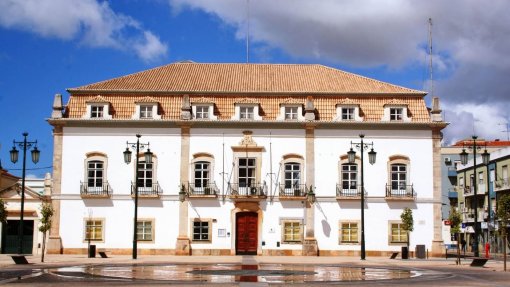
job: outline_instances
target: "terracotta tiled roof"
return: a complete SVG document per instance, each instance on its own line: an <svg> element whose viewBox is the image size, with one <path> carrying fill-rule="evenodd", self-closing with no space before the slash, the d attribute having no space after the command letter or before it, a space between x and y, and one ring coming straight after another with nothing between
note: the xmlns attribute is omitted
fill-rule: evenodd
<svg viewBox="0 0 510 287"><path fill-rule="evenodd" d="M395 99L395 98L385 103L384 106L391 105L405 105L407 104L400 99Z"/></svg>
<svg viewBox="0 0 510 287"><path fill-rule="evenodd" d="M158 101L152 97L147 96L143 98L142 99L135 102L136 103L157 103Z"/></svg>
<svg viewBox="0 0 510 287"><path fill-rule="evenodd" d="M510 146L510 141L501 141L499 140L487 141L483 139L477 139L476 143L480 146L495 147L501 147ZM463 140L459 141L452 145L452 146L457 147L468 146L472 146L473 144L473 140L471 139L465 139L467 140Z"/></svg>
<svg viewBox="0 0 510 287"><path fill-rule="evenodd" d="M108 102L105 98L100 95L98 95L94 97L88 100L87 99L87 103L108 103Z"/></svg>
<svg viewBox="0 0 510 287"><path fill-rule="evenodd" d="M235 93L294 94L388 94L425 95L424 92L406 88L383 82L321 65L297 64L229 64L194 63L174 63L163 66L113 79L83 86L68 90L72 93L81 92L157 92L180 93L218 93L222 94Z"/></svg>
<svg viewBox="0 0 510 287"><path fill-rule="evenodd" d="M214 103L216 112L219 120L230 120L234 114L235 104L243 101L244 97L229 95L213 95L190 95L190 103L206 101L209 103ZM145 94L124 94L121 93L112 95L103 95L104 99L112 104L112 119L130 119L135 112L135 103L143 99L149 95ZM364 121L373 122L379 122L383 115L384 110L383 105L388 102L388 98L383 96L363 97L353 98L352 102L359 105L364 117ZM182 95L153 95L151 96L160 106L160 111L162 119L173 120L179 120L183 99ZM347 97L337 96L318 96L313 98L314 105L317 111L318 119L324 121L331 121L336 115L336 105L340 102L347 100ZM275 120L279 113L281 103L289 101L289 96L257 96L255 103L259 103L261 116L266 120ZM419 97L408 96L399 98L399 101L408 106L409 113L412 117L412 122L430 122L430 117L423 98ZM69 118L82 118L86 112L86 102L95 97L95 94L78 94L70 97L67 107L67 114ZM292 102L305 104L307 96L292 96Z"/></svg>
<svg viewBox="0 0 510 287"><path fill-rule="evenodd" d="M338 102L339 105L356 105L359 104L355 101L349 98L345 98Z"/></svg>

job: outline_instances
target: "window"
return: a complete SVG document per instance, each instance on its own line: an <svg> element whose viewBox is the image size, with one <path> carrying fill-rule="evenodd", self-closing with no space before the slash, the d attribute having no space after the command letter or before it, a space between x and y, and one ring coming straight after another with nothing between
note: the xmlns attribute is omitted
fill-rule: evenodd
<svg viewBox="0 0 510 287"><path fill-rule="evenodd" d="M295 107L285 107L285 120L297 120L298 118L298 108L297 106Z"/></svg>
<svg viewBox="0 0 510 287"><path fill-rule="evenodd" d="M238 159L239 165L239 186L242 187L249 187L254 185L252 184L255 184L256 177L255 179L255 170L256 164L255 166L256 160L253 158L240 158Z"/></svg>
<svg viewBox="0 0 510 287"><path fill-rule="evenodd" d="M403 224L401 223L391 223L390 226L391 226L390 235L390 243L407 243L407 232L402 228Z"/></svg>
<svg viewBox="0 0 510 287"><path fill-rule="evenodd" d="M149 119L153 118L153 106L151 105L141 105L140 108L140 119Z"/></svg>
<svg viewBox="0 0 510 287"><path fill-rule="evenodd" d="M358 223L356 222L344 222L340 223L340 243L358 243Z"/></svg>
<svg viewBox="0 0 510 287"><path fill-rule="evenodd" d="M101 191L103 188L103 171L104 163L101 161L95 160L91 160L93 161L88 161L87 166L87 187L89 192L92 191Z"/></svg>
<svg viewBox="0 0 510 287"><path fill-rule="evenodd" d="M284 221L283 224L283 240L281 240L285 243L297 243L302 241L302 225L300 221L294 220L296 221Z"/></svg>
<svg viewBox="0 0 510 287"><path fill-rule="evenodd" d="M357 188L357 164L342 164L342 189L345 190L356 190Z"/></svg>
<svg viewBox="0 0 510 287"><path fill-rule="evenodd" d="M392 191L402 190L406 190L407 180L406 182L407 169L406 165L402 164L392 164L391 167L391 187Z"/></svg>
<svg viewBox="0 0 510 287"><path fill-rule="evenodd" d="M104 112L104 106L102 105L92 105L90 108L91 114L90 112L90 117L93 118L103 118Z"/></svg>
<svg viewBox="0 0 510 287"><path fill-rule="evenodd" d="M201 189L207 187L209 182L209 177L210 171L209 173L210 162L200 161L195 163L194 164L195 171L194 184L195 188L199 188Z"/></svg>
<svg viewBox="0 0 510 287"><path fill-rule="evenodd" d="M509 166L506 165L502 166L502 177L504 182L507 183L508 183L508 167Z"/></svg>
<svg viewBox="0 0 510 287"><path fill-rule="evenodd" d="M138 170L137 168L138 178L138 191L143 193L144 191L148 192L152 191L153 183L153 163L150 163L150 164L140 160L138 164Z"/></svg>
<svg viewBox="0 0 510 287"><path fill-rule="evenodd" d="M195 115L196 119L208 119L209 117L209 106L196 106L196 110Z"/></svg>
<svg viewBox="0 0 510 287"><path fill-rule="evenodd" d="M86 219L85 222L85 235L84 237L86 241L90 240L91 241L103 241L103 234L104 230L103 225L103 220L101 219Z"/></svg>
<svg viewBox="0 0 510 287"><path fill-rule="evenodd" d="M244 119L253 120L254 118L254 107L245 107L241 106L240 109L240 119Z"/></svg>
<svg viewBox="0 0 510 287"><path fill-rule="evenodd" d="M342 119L343 120L354 120L355 118L355 108L353 107L344 107L341 109L342 115L341 113Z"/></svg>
<svg viewBox="0 0 510 287"><path fill-rule="evenodd" d="M193 233L193 241L211 241L211 221L207 220L194 220L192 225Z"/></svg>
<svg viewBox="0 0 510 287"><path fill-rule="evenodd" d="M402 120L403 118L403 108L390 108L390 119L391 121L395 121Z"/></svg>
<svg viewBox="0 0 510 287"><path fill-rule="evenodd" d="M153 241L153 221L151 220L138 220L137 223L137 240L142 241Z"/></svg>
<svg viewBox="0 0 510 287"><path fill-rule="evenodd" d="M288 162L290 163L285 163L284 168L284 172L285 176L284 181L285 187L286 189L294 187L299 187L300 183L300 172L301 174L300 168L300 164L295 162Z"/></svg>

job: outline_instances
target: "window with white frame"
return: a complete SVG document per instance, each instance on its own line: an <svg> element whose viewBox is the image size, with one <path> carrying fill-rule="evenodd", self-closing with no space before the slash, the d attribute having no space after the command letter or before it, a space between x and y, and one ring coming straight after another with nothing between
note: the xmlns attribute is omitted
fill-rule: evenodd
<svg viewBox="0 0 510 287"><path fill-rule="evenodd" d="M354 120L355 118L355 108L353 107L342 107L341 110L341 114L342 120Z"/></svg>
<svg viewBox="0 0 510 287"><path fill-rule="evenodd" d="M103 118L104 116L104 105L91 105L90 108L90 118Z"/></svg>
<svg viewBox="0 0 510 287"><path fill-rule="evenodd" d="M138 191L143 193L144 192L151 192L153 189L153 164L155 163L148 163L143 160L139 160L137 171L138 181Z"/></svg>
<svg viewBox="0 0 510 287"><path fill-rule="evenodd" d="M286 189L295 188L299 188L300 186L301 170L301 166L299 163L295 162L288 162L284 164L284 181L285 187Z"/></svg>
<svg viewBox="0 0 510 287"><path fill-rule="evenodd" d="M339 232L340 236L340 243L357 243L359 242L358 229L358 223L356 222L340 222L340 228Z"/></svg>
<svg viewBox="0 0 510 287"><path fill-rule="evenodd" d="M390 243L407 243L407 231L405 231L403 227L403 223L390 223L390 236L389 234L390 239Z"/></svg>
<svg viewBox="0 0 510 287"><path fill-rule="evenodd" d="M194 187L197 189L204 189L202 188L208 187L210 178L210 163L206 161L199 161L194 163Z"/></svg>
<svg viewBox="0 0 510 287"><path fill-rule="evenodd" d="M104 189L103 188L104 174L104 162L102 161L96 160L92 160L87 162L87 183L88 191L98 190L97 191Z"/></svg>
<svg viewBox="0 0 510 287"><path fill-rule="evenodd" d="M140 241L153 241L153 236L154 232L153 228L154 228L153 224L153 220L148 220L142 219L137 221L137 240Z"/></svg>
<svg viewBox="0 0 510 287"><path fill-rule="evenodd" d="M393 121L399 121L403 119L403 108L399 107L394 107L396 108L390 108L390 120Z"/></svg>
<svg viewBox="0 0 510 287"><path fill-rule="evenodd" d="M140 105L140 119L152 119L153 117L153 105Z"/></svg>
<svg viewBox="0 0 510 287"><path fill-rule="evenodd" d="M194 219L192 223L192 241L205 242L209 242L213 239L211 237L212 225L212 220Z"/></svg>
<svg viewBox="0 0 510 287"><path fill-rule="evenodd" d="M392 164L391 167L391 187L392 191L406 190L407 180L407 166L404 164Z"/></svg>
<svg viewBox="0 0 510 287"><path fill-rule="evenodd" d="M252 106L241 106L239 107L239 111L240 119L243 120L253 120L254 118L254 107Z"/></svg>
<svg viewBox="0 0 510 287"><path fill-rule="evenodd" d="M356 191L357 189L357 173L358 168L357 164L353 163L354 164L346 163L342 165L342 189L345 190L352 191Z"/></svg>
<svg viewBox="0 0 510 287"><path fill-rule="evenodd" d="M285 120L297 120L298 118L298 107L296 106L287 106L284 108L285 114Z"/></svg>
<svg viewBox="0 0 510 287"><path fill-rule="evenodd" d="M195 108L195 118L198 119L209 119L209 111L210 107L209 106L201 105L197 105Z"/></svg>
<svg viewBox="0 0 510 287"><path fill-rule="evenodd" d="M301 221L297 220L284 220L282 223L282 241L285 243L298 243L302 242L303 233L302 230L302 226Z"/></svg>
<svg viewBox="0 0 510 287"><path fill-rule="evenodd" d="M253 187L256 182L256 159L254 158L239 158L238 161L238 177L239 187Z"/></svg>
<svg viewBox="0 0 510 287"><path fill-rule="evenodd" d="M104 239L104 220L102 219L97 219L87 218L89 219L85 219L84 234L84 240L86 241L90 240L91 241L103 241Z"/></svg>

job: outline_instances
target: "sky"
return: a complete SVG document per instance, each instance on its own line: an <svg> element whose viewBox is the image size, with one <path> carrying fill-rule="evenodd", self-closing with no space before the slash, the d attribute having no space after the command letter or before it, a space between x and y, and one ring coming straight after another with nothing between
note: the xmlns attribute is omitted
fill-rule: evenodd
<svg viewBox="0 0 510 287"><path fill-rule="evenodd" d="M399 0L101 0L0 0L0 159L3 167L16 175L21 175L21 160L14 164L10 162L9 153L14 140L23 141L22 132L29 132L28 140L37 142L42 157L38 164L27 161L27 177L42 177L47 172L51 172L53 143L51 126L47 123L55 94L63 94L65 104L69 97L67 89L121 76L174 62L186 60L213 63L298 63L321 64L391 83L428 92L426 100L430 107L432 95L440 98L444 119L451 124L443 132L445 145L475 135L490 140L508 138L510 86L508 82L510 74L510 16L510 1L500 0L433 0L423 1ZM429 18L432 19L432 81L430 81Z"/></svg>

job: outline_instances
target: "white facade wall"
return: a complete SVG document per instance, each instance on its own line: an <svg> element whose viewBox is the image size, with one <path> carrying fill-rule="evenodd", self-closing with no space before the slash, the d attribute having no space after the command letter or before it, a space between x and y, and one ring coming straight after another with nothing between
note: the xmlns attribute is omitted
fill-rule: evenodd
<svg viewBox="0 0 510 287"><path fill-rule="evenodd" d="M64 128L62 159L61 219L60 232L64 248L86 248L84 237L84 220L90 216L105 219L104 242L94 242L100 248L130 248L132 244L134 200L130 197L130 187L134 177L134 151L132 163L128 165L124 163L123 156L127 141L136 142L135 133L141 133L141 143L150 142L150 148L157 158L156 165L157 180L163 190L163 196L153 199L139 199L138 218L153 218L155 222L155 240L151 243L139 242L139 248L156 249L175 249L179 220L179 206L178 195L180 182L181 130L173 128ZM374 165L368 164L368 157L365 152L365 188L368 193L365 214L366 249L384 251L399 250L401 245L391 246L388 239L389 232L388 220L399 221L403 208L408 207L413 210L415 229L411 236L411 248L417 244L425 244L430 250L433 238L433 207L432 140L430 131L402 130L371 130L366 132L365 143L373 143L378 158ZM336 201L336 185L339 180L339 158L349 150L351 141L359 142L358 130L315 129L315 191L317 199L315 206L315 235L320 250L359 250L360 246L339 244L339 222L345 220L360 221L360 201ZM253 133L252 137L258 146L263 146L260 180L269 186L273 182L268 198L260 201L260 206L263 211L262 230L259 246L263 243L262 249L303 249L301 244L282 244L282 219L299 219L306 225L306 203L301 201L279 201L276 183L282 180L280 165L283 156L290 153L301 155L306 160L305 129L250 129ZM193 176L191 161L195 153L208 153L214 156L214 168L212 175L222 195L227 193L228 181L236 182L232 169L234 158L232 146L238 146L243 137L243 129L191 128L189 168L190 182ZM232 212L235 204L227 197L213 199L188 199L189 237L192 233L191 222L194 218L212 219L212 243L192 243L192 249L231 249L235 245L234 216ZM113 190L113 196L108 199L84 199L80 197L80 181L85 181L85 159L88 152L100 152L106 154L108 159L106 177ZM404 155L410 158L409 183L414 185L417 196L416 201L390 202L385 200L385 186L388 182L388 158L393 155ZM218 229L226 229L226 237L218 237ZM306 174L303 166L302 179L305 184Z"/></svg>

